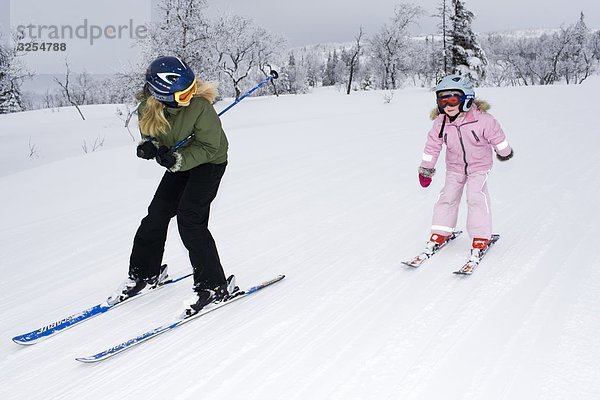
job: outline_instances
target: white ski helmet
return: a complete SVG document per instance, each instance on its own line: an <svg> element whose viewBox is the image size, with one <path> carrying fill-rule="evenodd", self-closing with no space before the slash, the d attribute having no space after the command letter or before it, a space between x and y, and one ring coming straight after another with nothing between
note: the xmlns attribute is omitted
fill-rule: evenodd
<svg viewBox="0 0 600 400"><path fill-rule="evenodd" d="M441 79L438 83L435 88L436 96L440 93L438 92L454 90L462 92L465 98L461 103L460 111L464 112L468 111L471 107L475 98L475 94L472 83L465 77L460 75L451 74Z"/></svg>

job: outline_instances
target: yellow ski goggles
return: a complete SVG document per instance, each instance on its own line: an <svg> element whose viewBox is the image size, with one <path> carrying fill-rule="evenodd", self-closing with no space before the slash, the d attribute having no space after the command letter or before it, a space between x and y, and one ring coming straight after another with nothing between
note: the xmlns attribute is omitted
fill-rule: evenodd
<svg viewBox="0 0 600 400"><path fill-rule="evenodd" d="M175 102L179 105L186 105L190 102L192 98L197 92L197 82L195 78L191 85L187 88L181 91L175 92L174 94L174 98Z"/></svg>

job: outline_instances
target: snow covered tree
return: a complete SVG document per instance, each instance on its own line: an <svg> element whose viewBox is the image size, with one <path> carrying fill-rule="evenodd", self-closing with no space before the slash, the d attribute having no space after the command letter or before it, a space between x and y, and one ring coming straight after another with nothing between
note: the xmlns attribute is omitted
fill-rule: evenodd
<svg viewBox="0 0 600 400"><path fill-rule="evenodd" d="M597 69L599 62L600 64L600 30L599 30L589 35L591 36L590 37L588 41L588 49L591 55L592 61L595 62L596 67Z"/></svg>
<svg viewBox="0 0 600 400"><path fill-rule="evenodd" d="M559 63L567 44L566 36L561 39L558 34L551 34L545 33L537 37L519 37L515 38L496 34L490 35L484 40L487 47L486 51L491 59L488 65L487 82L498 85L533 85L538 84L542 85L555 83L559 78Z"/></svg>
<svg viewBox="0 0 600 400"><path fill-rule="evenodd" d="M325 68L323 75L323 86L333 86L338 82L336 74L336 67L339 61L336 49L334 51L329 53L328 56Z"/></svg>
<svg viewBox="0 0 600 400"><path fill-rule="evenodd" d="M0 71L0 114L6 114L16 112L23 111L24 109L21 97L20 88L15 83L15 81L5 78L6 74ZM0 69L3 69L3 66L0 66Z"/></svg>
<svg viewBox="0 0 600 400"><path fill-rule="evenodd" d="M515 39L498 34L490 34L482 38L482 46L485 50L488 58L488 66L486 72L486 81L490 84L496 86L504 86L508 85L513 86L521 84L516 72L514 63L516 58L515 43Z"/></svg>
<svg viewBox="0 0 600 400"><path fill-rule="evenodd" d="M132 65L124 69L105 81L101 84L102 90L108 103L112 104L117 103L127 103L132 106L138 103L136 97L138 95L145 83L145 70L148 65L143 65Z"/></svg>
<svg viewBox="0 0 600 400"><path fill-rule="evenodd" d="M317 87L321 80L322 60L313 52L303 52L302 56L301 63L304 67L306 71L306 84L310 87Z"/></svg>
<svg viewBox="0 0 600 400"><path fill-rule="evenodd" d="M550 35L542 35L537 45L537 51L540 56L535 58L529 65L538 84L543 85L553 84L559 81L566 73L570 73L572 61L568 59L573 55L571 52L574 38L572 34L572 28L561 28L560 32Z"/></svg>
<svg viewBox="0 0 600 400"><path fill-rule="evenodd" d="M307 91L306 76L306 70L304 66L297 62L294 53L290 51L288 61L282 68L279 79L279 84L283 92L293 94L305 93Z"/></svg>
<svg viewBox="0 0 600 400"><path fill-rule="evenodd" d="M91 75L85 69L83 72L75 75L73 84L72 85L72 94L74 102L81 105L92 104L99 104L105 102L98 89L98 84Z"/></svg>
<svg viewBox="0 0 600 400"><path fill-rule="evenodd" d="M433 35L426 36L424 40L415 40L410 42L408 47L409 73L415 86L419 85L423 87L431 87L445 75L443 64L443 55L442 40L438 39Z"/></svg>
<svg viewBox="0 0 600 400"><path fill-rule="evenodd" d="M584 21L584 15L582 11L579 21L571 27L561 30L561 34L568 36L568 42L560 62L559 70L561 75L565 78L567 84L573 83L580 84L592 74L595 69L596 63L594 59L594 52L593 47L589 45L591 37L591 34Z"/></svg>
<svg viewBox="0 0 600 400"><path fill-rule="evenodd" d="M545 84L549 80L552 75L546 72L548 64L545 59L546 57L540 48L539 44L550 46L548 35L545 34L537 40L533 40L526 38L519 38L513 45L508 47L503 55L514 71L516 76L523 85Z"/></svg>
<svg viewBox="0 0 600 400"><path fill-rule="evenodd" d="M282 50L285 45L285 39L275 34L271 34L270 40L264 41L263 46L258 46L258 68L265 79L270 75L271 70L274 69L277 71L277 67L280 63ZM276 81L272 79L270 82L270 86L274 95L278 96L279 94Z"/></svg>
<svg viewBox="0 0 600 400"><path fill-rule="evenodd" d="M468 76L476 85L485 79L487 60L485 53L479 45L476 36L472 30L471 24L474 17L473 13L466 8L464 0L452 0L452 11L451 20L452 26L451 30L452 44L450 47L450 59L453 72L460 75Z"/></svg>
<svg viewBox="0 0 600 400"><path fill-rule="evenodd" d="M186 61L194 71L202 72L201 80L211 80L216 79L218 75L216 67L215 55L210 46L211 32L210 20L206 16L207 0L159 0L157 4L158 16L158 22L150 26L147 37L138 43L142 50L143 59L142 64L146 66L157 57L169 55L176 56Z"/></svg>
<svg viewBox="0 0 600 400"><path fill-rule="evenodd" d="M22 97L21 86L24 80L30 78L32 75L19 60L20 55L17 50L16 46L4 45L0 44L0 114L4 114L22 111L25 109Z"/></svg>
<svg viewBox="0 0 600 400"><path fill-rule="evenodd" d="M227 77L236 99L241 96L245 80L251 75L251 71L259 67L259 63L268 64L269 60L263 57L268 53L265 49L271 47L275 41L274 35L261 27L254 24L251 19L235 15L227 15L221 17L212 27L210 44L216 56L216 64L219 72ZM262 60L259 55L263 56Z"/></svg>
<svg viewBox="0 0 600 400"><path fill-rule="evenodd" d="M340 52L340 56L334 66L333 75L336 87L340 88L346 84L347 67L346 60L349 58L346 51L343 47Z"/></svg>
<svg viewBox="0 0 600 400"><path fill-rule="evenodd" d="M418 17L424 13L421 7L411 4L403 3L396 6L394 14L391 23L385 24L369 41L373 67L379 66L375 71L379 74L380 87L383 89L393 89L397 88L400 82L399 74L405 69L407 60L406 53L408 38L408 26L416 21Z"/></svg>
<svg viewBox="0 0 600 400"><path fill-rule="evenodd" d="M158 0L159 20L150 27L148 37L139 42L143 55L143 64L147 65L154 59L160 56L171 55L179 57L187 62L201 80L217 80L221 82L221 93L239 97L246 86L245 82L250 78L255 79L268 72L272 60L283 46L283 39L254 24L252 20L234 15L224 15L214 20L207 17L207 0Z"/></svg>
<svg viewBox="0 0 600 400"><path fill-rule="evenodd" d="M589 48L593 58L598 62L600 62L600 29L592 34L591 35L588 45Z"/></svg>
<svg viewBox="0 0 600 400"><path fill-rule="evenodd" d="M275 58L275 65L278 65L279 79L275 82L278 86L278 90L282 93L294 94L307 93L311 88L319 86L322 82L325 65L324 53L321 45L317 46L306 46L301 48L291 49L284 54L280 50Z"/></svg>
<svg viewBox="0 0 600 400"><path fill-rule="evenodd" d="M513 67L517 76L524 85L544 85L553 84L560 80L560 73L561 61L571 40L567 30L562 29L560 33L549 34L545 33L538 38L520 38L508 51L510 52L505 55Z"/></svg>

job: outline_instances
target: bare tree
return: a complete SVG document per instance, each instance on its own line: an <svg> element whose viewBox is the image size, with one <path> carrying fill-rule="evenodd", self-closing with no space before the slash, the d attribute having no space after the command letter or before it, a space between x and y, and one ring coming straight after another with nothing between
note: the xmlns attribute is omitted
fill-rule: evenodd
<svg viewBox="0 0 600 400"><path fill-rule="evenodd" d="M349 58L348 64L349 70L349 74L347 88L346 92L349 96L350 93L355 71L359 63L359 58L362 52L362 43L361 43L363 36L363 30L361 25L358 35L355 38L355 43L350 53Z"/></svg>
<svg viewBox="0 0 600 400"><path fill-rule="evenodd" d="M409 25L415 22L424 12L422 8L413 4L402 3L396 6L394 14L391 23L385 24L377 34L369 41L371 49L371 53L374 64L379 66L381 74L381 87L384 89L393 89L397 87L398 83L398 74L404 67L402 57L406 47L406 43L408 35L407 29Z"/></svg>
<svg viewBox="0 0 600 400"><path fill-rule="evenodd" d="M264 58L268 52L268 48L273 41L272 34L260 27L255 25L250 19L234 15L227 15L221 17L213 27L214 34L211 41L214 50L217 55L218 70L227 76L233 87L236 100L242 95L242 83L250 74L252 70L259 67L259 63L265 64L269 61ZM262 52L262 58L258 55Z"/></svg>
<svg viewBox="0 0 600 400"><path fill-rule="evenodd" d="M56 76L54 79L58 85L62 88L62 93L66 98L68 102L76 108L80 115L83 120L85 120L85 118L79 107L79 105L74 101L71 90L69 87L69 83L70 73L71 73L69 64L67 59L65 59L66 72L65 75L65 81L63 82L59 80Z"/></svg>
<svg viewBox="0 0 600 400"><path fill-rule="evenodd" d="M129 135L134 143L136 140L129 127L131 120L133 116L137 112L138 104L134 105L127 103L122 106L118 106L116 110L116 116L124 122L124 126L127 130Z"/></svg>
<svg viewBox="0 0 600 400"><path fill-rule="evenodd" d="M536 76L540 85L546 85L555 83L559 78L559 73L560 61L567 49L570 42L569 29L561 29L560 35L543 36L544 41L544 46L538 49L542 55L538 62L528 64L529 69L534 76Z"/></svg>
<svg viewBox="0 0 600 400"><path fill-rule="evenodd" d="M29 158L32 159L39 158L39 155L37 145L33 144L30 136L29 143Z"/></svg>
<svg viewBox="0 0 600 400"><path fill-rule="evenodd" d="M98 148L103 147L105 139L103 136L101 139L99 135L95 140L90 149L85 139L83 142L82 145L83 152L87 154L87 153L96 151Z"/></svg>
<svg viewBox="0 0 600 400"><path fill-rule="evenodd" d="M101 100L97 98L97 91L95 87L96 85L94 80L90 74L85 70L83 72L77 75L76 81L76 85L73 85L72 92L75 102L81 105L90 104L96 104L101 103Z"/></svg>
<svg viewBox="0 0 600 400"><path fill-rule="evenodd" d="M44 108L48 109L53 107L54 105L54 98L49 89L46 89L46 91L43 98L43 108Z"/></svg>
<svg viewBox="0 0 600 400"><path fill-rule="evenodd" d="M253 50L255 43L250 31L252 26L251 20L237 16L232 15L221 17L214 28L216 34L213 43L214 48L218 57L218 66L220 71L230 78L235 94L236 101L241 95L240 83L249 75L250 71L257 63L258 59L257 54Z"/></svg>
<svg viewBox="0 0 600 400"><path fill-rule="evenodd" d="M451 15L451 9L448 5L448 0L441 0L437 10L438 10L438 14L433 15L436 17L439 17L441 20L438 27L442 36L443 66L444 75L448 74L448 42L449 22Z"/></svg>

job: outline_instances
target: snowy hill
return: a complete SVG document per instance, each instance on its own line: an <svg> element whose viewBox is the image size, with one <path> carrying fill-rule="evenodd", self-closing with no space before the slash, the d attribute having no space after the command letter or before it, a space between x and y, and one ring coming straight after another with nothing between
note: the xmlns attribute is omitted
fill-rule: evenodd
<svg viewBox="0 0 600 400"><path fill-rule="evenodd" d="M471 240L464 234L420 269L408 269L399 262L416 254L427 240L432 207L443 184L444 169L441 163L431 188L421 189L416 178L434 97L426 89L399 90L388 105L379 91L346 94L324 89L308 95L247 99L222 117L231 144L230 163L212 210L211 224L226 272L236 274L240 286L249 286L284 272L288 278L273 287L97 365L82 365L73 358L89 355L171 320L191 293L189 281L134 301L33 347L19 347L10 338L100 302L124 279L133 237L163 171L156 163L135 158L134 144L114 114L115 106L86 107L91 116L85 123L67 109L0 116L0 142L6 154L0 161L0 232L1 272L0 399L9 399L257 399L597 399L600 395L600 263L592 247L600 221L596 209L600 188L595 95L600 88L600 79L589 80L580 86L482 88L477 95L489 101L515 149L515 157L507 163L496 163L489 183L496 231L503 236L473 276L463 279L450 273L466 259ZM190 271L186 251L172 225L165 255L173 276ZM106 137L106 145L93 153L83 154L80 134ZM27 155L28 137L36 135L41 159L30 160ZM458 228L464 229L465 208L463 204Z"/></svg>

